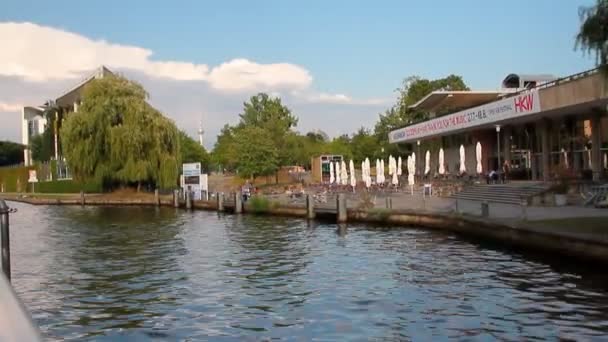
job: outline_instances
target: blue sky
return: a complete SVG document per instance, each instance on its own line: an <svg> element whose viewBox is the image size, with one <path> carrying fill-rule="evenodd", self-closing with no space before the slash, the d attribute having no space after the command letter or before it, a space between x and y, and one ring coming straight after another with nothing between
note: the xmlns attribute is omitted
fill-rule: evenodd
<svg viewBox="0 0 608 342"><path fill-rule="evenodd" d="M592 67L595 60L574 49L574 39L579 25L578 8L594 1L558 0L534 0L488 1L474 0L452 1L445 0L409 1L193 1L23 1L3 0L0 12L0 22L28 22L77 34L94 41L104 40L110 43L144 48L153 51L152 61L178 61L216 66L239 57L261 64L288 63L305 68L313 78L308 91L331 94L343 94L359 99L395 97L393 91L405 76L416 75L431 78L441 77L451 73L462 75L469 86L475 89L496 89L505 74L513 72L566 75ZM355 110L351 103L343 112L353 111L372 119L361 120L365 123L373 122L382 106ZM240 105L244 96L235 101Z"/></svg>

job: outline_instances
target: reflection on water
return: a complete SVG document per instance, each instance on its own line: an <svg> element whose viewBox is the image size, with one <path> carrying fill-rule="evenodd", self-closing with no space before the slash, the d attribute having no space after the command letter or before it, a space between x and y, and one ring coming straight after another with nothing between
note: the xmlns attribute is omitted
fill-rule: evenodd
<svg viewBox="0 0 608 342"><path fill-rule="evenodd" d="M163 340L259 340L264 338L341 340L464 339L593 339L608 334L608 284L602 270L556 267L555 263L472 243L447 234L414 229L392 230L373 230L350 225L346 234L333 225L307 223L301 220L247 216L225 216L207 212L186 212L163 208L41 207L14 204L20 211L12 216L13 284L48 339L132 340L157 338Z"/></svg>

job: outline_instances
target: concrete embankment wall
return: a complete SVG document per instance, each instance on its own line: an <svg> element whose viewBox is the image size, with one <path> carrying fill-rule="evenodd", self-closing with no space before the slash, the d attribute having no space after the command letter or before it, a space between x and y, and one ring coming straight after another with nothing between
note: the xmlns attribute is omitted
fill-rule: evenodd
<svg viewBox="0 0 608 342"><path fill-rule="evenodd" d="M363 210L349 209L347 213L348 222L359 222L376 224L380 226L407 227L419 227L447 231L470 237L485 239L497 242L502 245L527 249L536 252L543 252L603 263L608 263L608 243L602 241L547 232L536 231L531 229L514 227L492 220L453 214L425 212L417 212L405 210ZM157 202L150 200L107 200L91 198L86 198L86 205L108 205L159 206L174 207L173 201L161 200ZM308 216L306 207L286 206L275 206L261 212L254 212L251 207L244 205L244 212L252 214L299 217L304 218ZM81 200L67 199L30 198L15 196L0 196L2 199L38 205L82 205ZM218 206L216 201L193 201L192 209L216 211ZM234 212L234 206L227 203L223 209L227 212ZM324 215L330 219L332 215Z"/></svg>

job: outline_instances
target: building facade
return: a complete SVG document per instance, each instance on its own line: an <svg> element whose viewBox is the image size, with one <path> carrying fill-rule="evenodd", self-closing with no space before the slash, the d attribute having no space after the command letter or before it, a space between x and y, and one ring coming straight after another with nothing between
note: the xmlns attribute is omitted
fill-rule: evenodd
<svg viewBox="0 0 608 342"><path fill-rule="evenodd" d="M94 79L102 78L114 74L103 65L94 72L79 83L53 100L49 100L41 106L29 106L23 107L21 120L22 126L22 144L26 146L24 153L24 162L26 166L32 165L33 161L30 146L32 138L43 133L47 127L48 122L47 115L54 115L57 123L59 118L63 118L67 113L78 112L78 107L82 100L82 92L85 86ZM54 141L53 152L53 158L60 161L60 140L57 132L59 127L56 123L53 129L53 137ZM52 114L47 114L52 111Z"/></svg>
<svg viewBox="0 0 608 342"><path fill-rule="evenodd" d="M430 112L430 119L389 132L389 142L413 144L418 156L429 150L431 154L431 170L435 173L439 166L438 149L444 148L444 166L449 173L458 173L460 169L460 145L465 147L465 165L467 174L476 174L476 146L478 142L482 145L482 175L492 170L500 171L502 164L507 161L514 176L524 179L549 181L562 176L596 180L605 179L608 166L608 79L598 68L581 73L558 79L549 75L509 75L504 79L501 90L494 92L461 91L457 92L433 92L414 105L414 108ZM450 113L442 116L433 115L438 111Z"/></svg>

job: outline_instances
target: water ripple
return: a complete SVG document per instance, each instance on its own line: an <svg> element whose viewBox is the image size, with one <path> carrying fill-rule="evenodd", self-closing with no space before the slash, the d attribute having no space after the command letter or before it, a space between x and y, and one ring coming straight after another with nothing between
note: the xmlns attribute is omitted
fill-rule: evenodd
<svg viewBox="0 0 608 342"><path fill-rule="evenodd" d="M608 278L599 270L563 265L558 262L496 249L446 234L416 229L377 230L362 226L350 226L347 235L337 234L335 225L307 223L301 220L247 216L227 216L204 212L186 212L169 209L125 208L33 207L15 203L20 211L12 217L13 278L16 290L49 340L222 340L231 341L275 339L290 340L446 340L591 340L604 338L608 332Z"/></svg>

